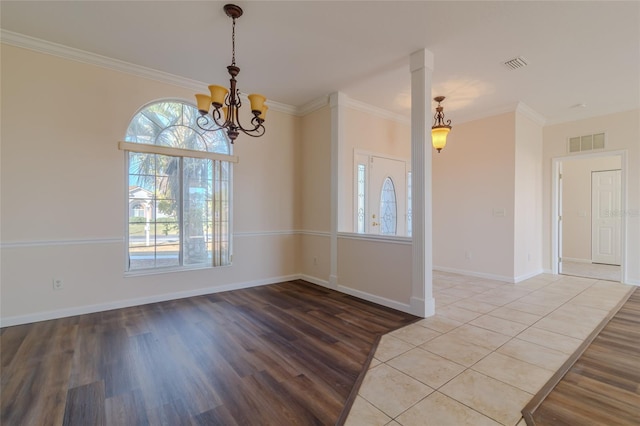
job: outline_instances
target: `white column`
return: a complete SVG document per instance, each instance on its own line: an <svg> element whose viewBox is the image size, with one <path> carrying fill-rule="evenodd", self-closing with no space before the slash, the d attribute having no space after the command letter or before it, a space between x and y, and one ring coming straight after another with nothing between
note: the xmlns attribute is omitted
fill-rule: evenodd
<svg viewBox="0 0 640 426"><path fill-rule="evenodd" d="M340 197L339 190L339 150L343 143L344 136L346 95L340 92L335 92L330 95L329 100L331 111L331 213L330 226L331 230L330 243L330 268L329 285L331 289L338 289L338 246L337 242L339 202Z"/></svg>
<svg viewBox="0 0 640 426"><path fill-rule="evenodd" d="M431 85L433 69L433 54L425 48L410 54L411 90L411 119L412 177L412 293L410 303L412 313L422 317L427 317L435 314L435 301L432 295L432 170L431 154Z"/></svg>

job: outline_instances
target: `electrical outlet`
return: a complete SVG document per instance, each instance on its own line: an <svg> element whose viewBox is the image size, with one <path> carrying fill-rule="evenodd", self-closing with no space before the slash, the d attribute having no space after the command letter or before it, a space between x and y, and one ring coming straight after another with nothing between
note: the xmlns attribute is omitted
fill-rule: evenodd
<svg viewBox="0 0 640 426"><path fill-rule="evenodd" d="M317 257L315 257L314 256L313 261L314 266L317 266L318 262Z"/></svg>
<svg viewBox="0 0 640 426"><path fill-rule="evenodd" d="M471 255L470 251L465 251L465 259L467 260L471 260Z"/></svg>
<svg viewBox="0 0 640 426"><path fill-rule="evenodd" d="M60 290L64 288L64 284L62 279L58 278L53 278L52 280L53 286L53 290Z"/></svg>

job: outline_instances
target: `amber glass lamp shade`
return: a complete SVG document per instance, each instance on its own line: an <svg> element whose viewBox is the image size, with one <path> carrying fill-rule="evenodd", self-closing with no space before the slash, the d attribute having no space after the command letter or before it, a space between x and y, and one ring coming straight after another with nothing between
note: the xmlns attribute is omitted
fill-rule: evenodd
<svg viewBox="0 0 640 426"><path fill-rule="evenodd" d="M228 89L222 86L214 85L208 86L211 94L211 102L215 107L220 108L224 103L226 97L229 91Z"/></svg>
<svg viewBox="0 0 640 426"><path fill-rule="evenodd" d="M266 100L266 99L263 95L257 94L250 94L249 93L248 98L251 104L251 108L252 112L260 114L260 115L263 114L264 104Z"/></svg>
<svg viewBox="0 0 640 426"><path fill-rule="evenodd" d="M447 135L449 134L451 127L447 126L440 127L432 127L432 143L434 148L439 152L445 147L446 143Z"/></svg>
<svg viewBox="0 0 640 426"><path fill-rule="evenodd" d="M211 99L209 95L201 94L197 94L195 95L197 102L197 107L200 113L204 115L208 113L211 103Z"/></svg>
<svg viewBox="0 0 640 426"><path fill-rule="evenodd" d="M267 105L263 105L261 114L257 117L260 119L264 121L266 117L266 113L268 109L268 107Z"/></svg>

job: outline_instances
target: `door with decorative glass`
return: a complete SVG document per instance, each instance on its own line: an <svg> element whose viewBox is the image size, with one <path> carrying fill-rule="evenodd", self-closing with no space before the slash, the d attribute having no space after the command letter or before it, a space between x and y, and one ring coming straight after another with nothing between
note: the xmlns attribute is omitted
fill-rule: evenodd
<svg viewBox="0 0 640 426"><path fill-rule="evenodd" d="M407 167L405 161L375 156L371 156L369 162L369 182L367 194L368 203L367 210L369 233L384 235L398 235L403 236L407 235L406 227L407 221Z"/></svg>

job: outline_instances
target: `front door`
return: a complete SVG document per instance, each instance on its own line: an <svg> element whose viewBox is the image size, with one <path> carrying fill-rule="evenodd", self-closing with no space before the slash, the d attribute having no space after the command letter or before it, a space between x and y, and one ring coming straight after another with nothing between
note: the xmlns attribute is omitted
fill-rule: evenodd
<svg viewBox="0 0 640 426"><path fill-rule="evenodd" d="M371 156L369 163L369 176L368 207L369 233L384 235L406 235L407 209L407 198L406 194L407 188L407 174L406 165L404 161L375 156Z"/></svg>

